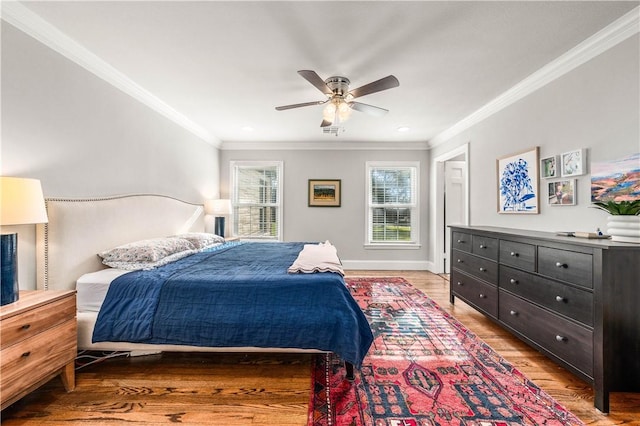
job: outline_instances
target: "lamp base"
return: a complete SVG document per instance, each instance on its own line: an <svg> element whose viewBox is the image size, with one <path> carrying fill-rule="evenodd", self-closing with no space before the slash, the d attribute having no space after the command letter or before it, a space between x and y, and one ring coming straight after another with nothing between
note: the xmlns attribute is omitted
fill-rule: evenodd
<svg viewBox="0 0 640 426"><path fill-rule="evenodd" d="M224 232L225 234L225 217L215 217L214 233L219 236L224 238L225 237Z"/></svg>
<svg viewBox="0 0 640 426"><path fill-rule="evenodd" d="M19 291L17 267L17 233L5 234L0 235L0 267L1 271L0 278L0 285L1 289L0 300L0 305L4 305L15 302L19 299Z"/></svg>

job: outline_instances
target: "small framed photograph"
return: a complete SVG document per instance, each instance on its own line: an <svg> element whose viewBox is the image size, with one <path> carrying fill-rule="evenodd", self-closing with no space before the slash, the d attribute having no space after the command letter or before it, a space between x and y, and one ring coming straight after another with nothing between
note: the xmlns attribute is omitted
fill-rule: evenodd
<svg viewBox="0 0 640 426"><path fill-rule="evenodd" d="M559 167L559 157L555 155L541 159L540 163L541 177L547 179L560 177L558 171Z"/></svg>
<svg viewBox="0 0 640 426"><path fill-rule="evenodd" d="M582 175L586 173L586 149L579 149L571 151L561 154L561 177L575 176Z"/></svg>
<svg viewBox="0 0 640 426"><path fill-rule="evenodd" d="M309 179L308 194L308 207L341 207L341 180L337 179L325 180Z"/></svg>
<svg viewBox="0 0 640 426"><path fill-rule="evenodd" d="M566 180L561 180L548 183L548 205L557 206L561 206L576 205L576 179L568 179Z"/></svg>

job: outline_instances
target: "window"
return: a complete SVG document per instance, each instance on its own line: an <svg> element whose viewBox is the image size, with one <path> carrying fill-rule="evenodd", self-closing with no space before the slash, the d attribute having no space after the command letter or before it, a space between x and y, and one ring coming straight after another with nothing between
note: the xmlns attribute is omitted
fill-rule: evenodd
<svg viewBox="0 0 640 426"><path fill-rule="evenodd" d="M280 240L282 233L282 162L232 162L231 165L233 194L232 198L233 212L233 224L234 234L243 238L257 239Z"/></svg>
<svg viewBox="0 0 640 426"><path fill-rule="evenodd" d="M419 162L366 162L367 176L367 192L368 196L367 211L367 246L412 246L417 247L419 235L419 209L418 196Z"/></svg>

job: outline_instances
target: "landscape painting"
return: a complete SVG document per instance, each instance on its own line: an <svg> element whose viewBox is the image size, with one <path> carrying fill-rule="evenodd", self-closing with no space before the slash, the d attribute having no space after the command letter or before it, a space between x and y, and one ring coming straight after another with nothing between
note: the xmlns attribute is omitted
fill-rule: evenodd
<svg viewBox="0 0 640 426"><path fill-rule="evenodd" d="M595 162L591 164L591 202L626 201L631 201L640 199L640 153L636 153L631 155L617 160L601 162Z"/></svg>

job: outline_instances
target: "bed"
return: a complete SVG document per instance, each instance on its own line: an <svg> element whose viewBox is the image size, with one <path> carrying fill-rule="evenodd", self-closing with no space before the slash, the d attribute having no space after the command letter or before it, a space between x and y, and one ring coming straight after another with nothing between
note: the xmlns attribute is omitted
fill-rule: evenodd
<svg viewBox="0 0 640 426"><path fill-rule="evenodd" d="M331 272L291 274L285 270L304 247L305 243L255 243L235 242L216 245L149 271L126 272L104 266L97 254L131 242L161 237L205 232L205 218L202 206L160 195L129 195L99 198L71 199L50 198L46 200L49 223L38 226L37 268L38 288L46 290L71 290L80 285L79 278L88 278L79 298L78 325L78 350L129 351L135 354L164 351L277 352L336 352L350 365L359 366L372 340L372 334L364 315L348 292L341 275ZM133 327L133 335L122 331L121 325L144 317L146 323ZM135 309L140 309L140 300L147 304L141 314L124 310L129 303L122 300L134 301ZM166 331L159 331L160 318L168 324ZM302 309L305 315L298 318L291 315ZM248 324L240 325L233 323L249 318ZM320 304L316 303L321 297L330 297ZM315 334L321 341L308 340ZM97 281L90 278L95 274L101 276ZM181 330L191 330L186 337ZM196 319L186 314L195 313ZM248 300L249 305L239 304ZM278 334L274 338L265 335Z"/></svg>

